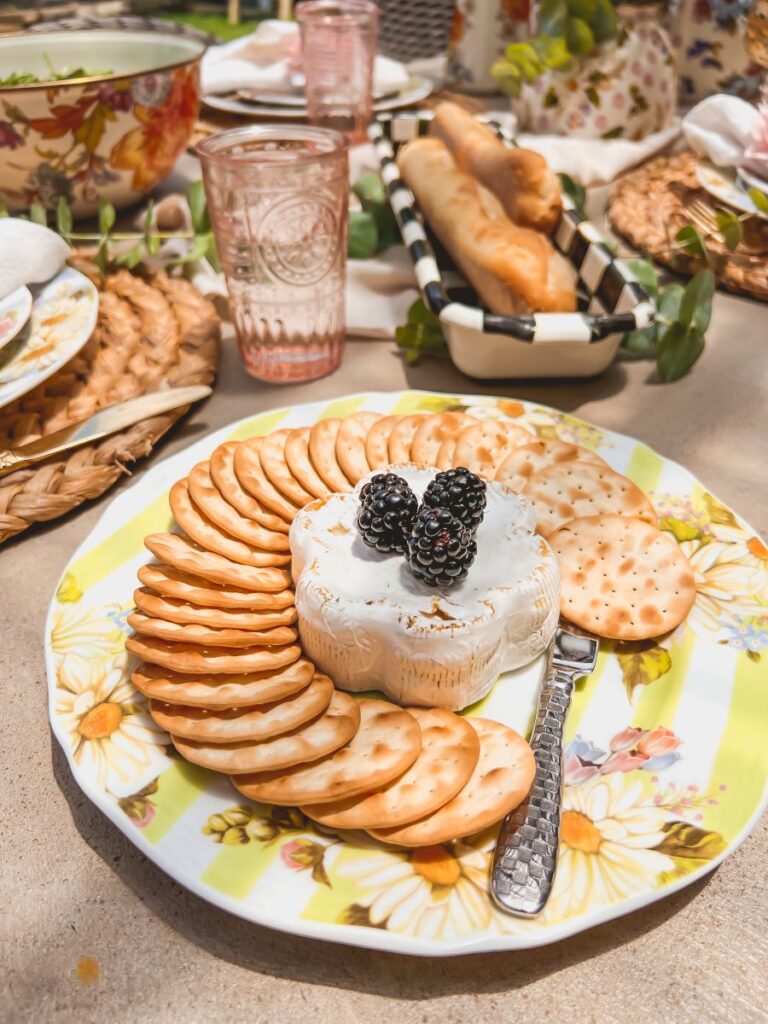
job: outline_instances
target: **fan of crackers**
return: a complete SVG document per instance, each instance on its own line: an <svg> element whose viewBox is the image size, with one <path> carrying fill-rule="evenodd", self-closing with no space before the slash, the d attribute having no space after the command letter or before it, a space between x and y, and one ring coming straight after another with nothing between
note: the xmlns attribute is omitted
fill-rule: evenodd
<svg viewBox="0 0 768 1024"><path fill-rule="evenodd" d="M170 490L170 504L179 532L149 535L144 542L157 561L141 567L127 648L143 660L133 673L134 684L148 698L151 715L170 734L179 753L193 763L227 775L245 797L267 803L300 807L311 819L334 829L364 829L380 840L409 847L428 846L471 835L498 822L525 798L534 776L534 759L526 740L504 724L433 708L400 707L382 699L357 699L339 690L302 655L290 568L289 529L295 516L307 503L353 487L366 474L393 464L413 463L445 469L462 466L527 496L534 505L538 530L558 555L561 571L561 612L568 620L603 637L636 641L665 634L683 621L695 598L694 574L674 538L658 529L656 513L644 492L589 450L558 440L541 440L514 422L475 419L463 413L392 415L360 412L343 419L325 419L312 426L222 444Z"/></svg>

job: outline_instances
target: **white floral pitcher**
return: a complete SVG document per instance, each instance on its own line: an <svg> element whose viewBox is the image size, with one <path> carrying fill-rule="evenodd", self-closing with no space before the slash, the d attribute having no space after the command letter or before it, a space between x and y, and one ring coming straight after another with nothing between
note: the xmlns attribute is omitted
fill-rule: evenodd
<svg viewBox="0 0 768 1024"><path fill-rule="evenodd" d="M750 101L757 97L764 72L749 56L747 50L745 17L753 6L754 0L680 0L673 6L670 16L670 24L672 40L678 59L678 72L680 79L680 101L687 106L715 93L730 93Z"/></svg>
<svg viewBox="0 0 768 1024"><path fill-rule="evenodd" d="M560 134L588 138L617 138L640 139L667 126L673 117L677 90L676 73L671 42L665 30L650 18L623 22L616 39L602 44L594 55L574 62L569 70L547 72L531 84L524 85L519 99L512 103L523 128L531 132Z"/></svg>

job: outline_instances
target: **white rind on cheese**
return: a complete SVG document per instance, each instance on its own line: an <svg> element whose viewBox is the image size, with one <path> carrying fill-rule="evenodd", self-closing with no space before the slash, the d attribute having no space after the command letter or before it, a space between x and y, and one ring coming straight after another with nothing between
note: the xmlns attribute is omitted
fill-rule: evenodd
<svg viewBox="0 0 768 1024"><path fill-rule="evenodd" d="M559 612L559 578L556 558L546 542L534 533L535 519L529 501L498 484L488 483L486 513L477 533L478 553L466 580L451 588L431 587L412 576L404 556L379 554L364 543L355 524L363 479L353 493L339 494L309 504L296 517L289 533L300 635L305 654L341 688L354 691L379 690L396 702L459 710L484 697L501 673L529 663L546 649L554 632ZM398 466L395 470L406 479L419 499L436 471Z"/></svg>

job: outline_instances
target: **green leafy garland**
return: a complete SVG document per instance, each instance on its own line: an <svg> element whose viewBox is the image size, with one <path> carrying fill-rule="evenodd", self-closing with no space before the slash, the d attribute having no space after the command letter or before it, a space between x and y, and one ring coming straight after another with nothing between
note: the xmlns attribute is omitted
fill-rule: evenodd
<svg viewBox="0 0 768 1024"><path fill-rule="evenodd" d="M207 259L215 271L220 271L220 264L206 203L203 181L196 181L190 185L186 195L190 210L192 226L190 231L159 232L153 224L154 203L150 199L145 211L145 226L142 232L114 231L116 212L113 204L104 198L100 199L98 218L98 232L75 232L72 211L64 196L59 198L53 226L59 235L69 244L91 245L95 248L94 261L103 279L110 268L123 267L131 270L157 256L164 241L180 239L191 243L187 251L180 256L164 261L164 267L171 268L193 263L203 258ZM43 206L36 202L29 207L28 215L20 217L44 226L49 226L49 214ZM8 216L7 209L0 199L0 216Z"/></svg>

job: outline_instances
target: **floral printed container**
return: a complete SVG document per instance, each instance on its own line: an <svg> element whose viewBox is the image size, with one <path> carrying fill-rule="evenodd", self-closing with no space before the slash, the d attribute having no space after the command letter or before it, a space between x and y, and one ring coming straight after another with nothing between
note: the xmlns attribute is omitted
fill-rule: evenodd
<svg viewBox="0 0 768 1024"><path fill-rule="evenodd" d="M507 45L524 39L530 34L531 0L457 0L448 48L447 75L452 87L468 93L494 93L500 90L491 74L491 68L496 59L502 56Z"/></svg>
<svg viewBox="0 0 768 1024"><path fill-rule="evenodd" d="M678 60L681 102L688 105L715 93L733 94L747 100L754 100L758 96L764 72L748 53L746 16L754 6L753 0L678 0L671 13L671 34Z"/></svg>
<svg viewBox="0 0 768 1024"><path fill-rule="evenodd" d="M520 99L513 104L524 129L539 133L567 134L574 137L638 139L667 127L673 115L677 89L672 47L667 33L650 18L621 23L618 37L600 46L594 56L574 62L570 71L549 71L529 85L524 86Z"/></svg>
<svg viewBox="0 0 768 1024"><path fill-rule="evenodd" d="M78 217L96 212L102 195L119 208L136 202L169 174L191 138L199 107L199 61L205 47L198 40L156 33L92 30L8 37L0 41L0 79L17 72L32 72L43 78L49 70L46 58L58 72L79 67L93 73L89 77L68 81L0 87L0 195L10 210L23 210L36 201L53 210L63 195Z"/></svg>

